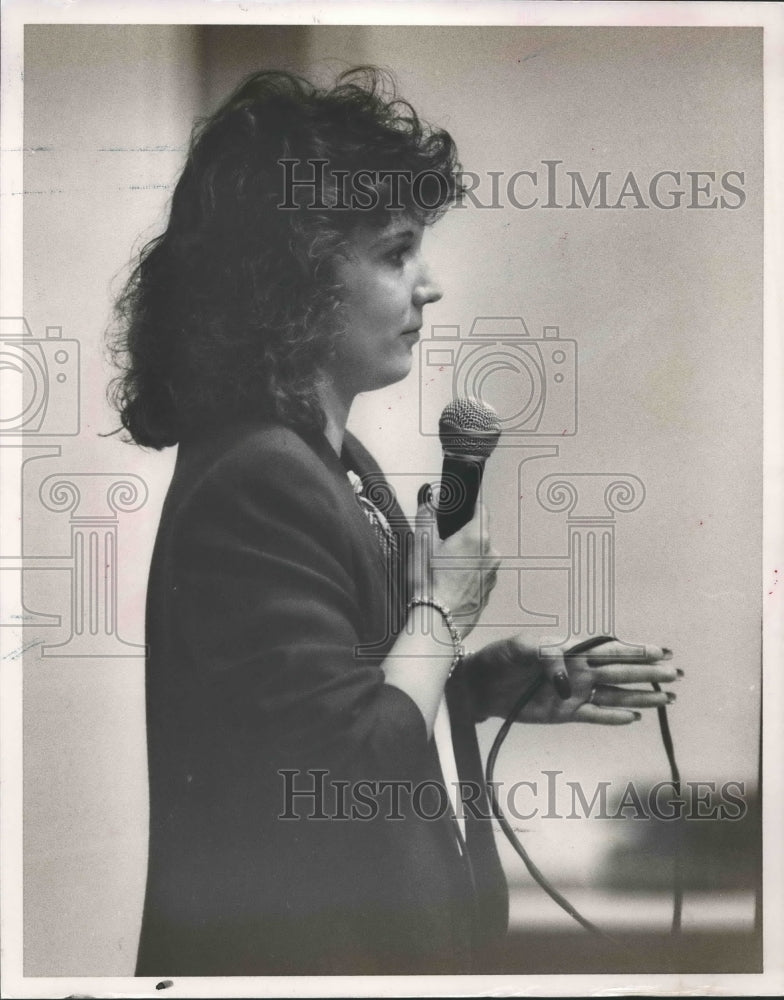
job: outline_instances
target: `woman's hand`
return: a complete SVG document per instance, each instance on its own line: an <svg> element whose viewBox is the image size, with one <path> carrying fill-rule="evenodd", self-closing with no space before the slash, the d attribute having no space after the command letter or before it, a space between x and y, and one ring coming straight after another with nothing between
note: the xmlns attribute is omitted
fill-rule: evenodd
<svg viewBox="0 0 784 1000"><path fill-rule="evenodd" d="M569 648L555 643L528 644L518 636L491 643L467 657L465 666L478 717L496 716L505 718L523 692L545 668L549 678L519 715L519 721L541 723L583 722L607 725L624 725L641 718L640 710L671 704L675 699L675 693L619 687L628 684L671 683L684 674L668 663L672 656L671 650L657 646L626 643L612 639L583 653L570 655ZM554 680L559 674L566 674L571 693L565 700L558 694Z"/></svg>
<svg viewBox="0 0 784 1000"><path fill-rule="evenodd" d="M425 502L418 507L414 537L414 557L412 561L412 592L414 596L432 598L448 608L463 639L472 630L485 606L495 585L500 558L491 546L489 532L489 518L486 510L478 502L472 520L453 535L443 540L439 539L434 509Z"/></svg>

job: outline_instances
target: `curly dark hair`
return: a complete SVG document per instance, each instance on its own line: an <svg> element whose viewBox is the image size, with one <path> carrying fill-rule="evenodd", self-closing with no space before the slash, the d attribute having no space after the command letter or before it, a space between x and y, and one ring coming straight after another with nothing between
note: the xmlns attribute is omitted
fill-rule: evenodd
<svg viewBox="0 0 784 1000"><path fill-rule="evenodd" d="M335 277L335 259L346 252L352 232L360 225L385 226L394 211L409 213L427 226L452 204L460 188L456 148L448 133L423 123L409 103L397 97L391 75L364 66L341 75L332 89L320 89L297 75L275 71L258 72L247 79L211 117L196 122L185 167L173 193L167 230L144 247L114 310L119 323L109 335L109 347L120 374L111 382L109 394L132 441L158 450L228 419L262 415L304 429L322 429L324 420L316 395L318 373L340 331L336 319L341 289ZM370 169L376 177L374 204L345 198L345 182ZM287 170L292 177L292 160L300 176L318 178L318 184L284 191ZM384 171L398 173L397 192L392 186Z"/></svg>

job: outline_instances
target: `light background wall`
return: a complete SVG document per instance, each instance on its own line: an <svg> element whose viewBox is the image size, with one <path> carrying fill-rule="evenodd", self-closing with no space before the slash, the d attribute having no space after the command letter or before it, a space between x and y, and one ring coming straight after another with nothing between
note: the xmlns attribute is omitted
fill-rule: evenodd
<svg viewBox="0 0 784 1000"><path fill-rule="evenodd" d="M498 450L485 477L498 548L517 553L520 517L526 554L565 552L565 521L540 509L531 497L538 478L552 472L623 472L640 477L647 495L639 511L617 518L617 634L673 646L685 672L672 722L683 774L694 779L757 779L761 505L761 32L755 29L221 27L27 26L25 56L24 310L35 335L52 323L82 343L81 433L62 441L62 458L29 463L24 495L27 554L64 555L70 545L64 519L40 508L37 485L50 472L126 472L142 476L150 491L144 510L120 518L120 633L127 641L142 643L145 574L174 453L154 454L99 436L116 426L103 394L110 373L100 342L131 251L161 230L193 117L210 110L248 71L280 66L328 79L339 69L365 61L390 67L417 110L454 134L465 168L477 172L543 169L542 159L558 159L587 178L608 169L616 186L630 169L643 181L659 170L745 170L747 200L740 210L463 210L453 212L426 237L430 259L446 293L425 319L468 329L475 315L521 315L534 336L551 323L579 344L579 434L558 440L559 456L531 463L521 499L515 479L520 450ZM147 812L142 659L43 659L33 647L25 657L24 731L25 959L27 975L129 975L133 968L145 873ZM628 731L576 727L518 730L510 737L497 777L512 782L556 766L570 780L654 781L667 775L653 718ZM419 364L406 382L358 401L351 424L397 482L409 512L417 484L441 468L437 440L419 434ZM540 866L572 880L595 868L612 833L601 824L530 823L527 843ZM70 589L66 572L30 572L26 580L26 606L69 618ZM483 638L504 634L522 620L513 575L501 576ZM562 575L526 580L527 606L566 615ZM485 723L480 734L486 747L496 724Z"/></svg>

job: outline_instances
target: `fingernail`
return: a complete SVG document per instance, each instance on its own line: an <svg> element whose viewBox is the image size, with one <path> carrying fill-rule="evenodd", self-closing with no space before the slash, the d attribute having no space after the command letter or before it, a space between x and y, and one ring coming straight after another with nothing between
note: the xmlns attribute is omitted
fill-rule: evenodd
<svg viewBox="0 0 784 1000"><path fill-rule="evenodd" d="M417 502L418 506L429 504L431 499L431 488L429 484L425 483L419 488L417 496Z"/></svg>
<svg viewBox="0 0 784 1000"><path fill-rule="evenodd" d="M679 677L683 677L685 676L685 672L680 668L676 668L676 675Z"/></svg>
<svg viewBox="0 0 784 1000"><path fill-rule="evenodd" d="M667 698L668 704L675 702L677 697L676 693L672 692L667 692Z"/></svg>
<svg viewBox="0 0 784 1000"><path fill-rule="evenodd" d="M568 700L571 696L571 685L567 674L563 671L558 671L553 677L553 685L557 693L562 700Z"/></svg>
<svg viewBox="0 0 784 1000"><path fill-rule="evenodd" d="M633 714L634 720L637 721L641 720L642 716L641 712L635 711Z"/></svg>
<svg viewBox="0 0 784 1000"><path fill-rule="evenodd" d="M663 659L669 660L673 658L673 651L666 647L662 648L663 655Z"/></svg>

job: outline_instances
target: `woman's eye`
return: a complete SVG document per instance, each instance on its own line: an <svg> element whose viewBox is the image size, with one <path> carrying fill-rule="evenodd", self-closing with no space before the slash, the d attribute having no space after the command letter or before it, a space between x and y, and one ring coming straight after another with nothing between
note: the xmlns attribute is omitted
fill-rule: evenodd
<svg viewBox="0 0 784 1000"><path fill-rule="evenodd" d="M396 266L403 266L409 251L409 247L405 246L401 246L391 251L388 255L388 259Z"/></svg>

